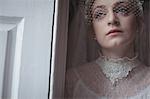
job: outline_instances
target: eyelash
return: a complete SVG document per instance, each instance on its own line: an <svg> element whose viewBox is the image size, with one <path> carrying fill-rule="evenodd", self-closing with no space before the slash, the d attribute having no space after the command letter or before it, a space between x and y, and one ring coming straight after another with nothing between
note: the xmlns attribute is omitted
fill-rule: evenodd
<svg viewBox="0 0 150 99"><path fill-rule="evenodd" d="M114 8L113 11L114 12L117 14L122 14L120 15L126 16L130 13L130 9L126 7L122 6L118 8Z"/></svg>
<svg viewBox="0 0 150 99"><path fill-rule="evenodd" d="M108 12L107 9L103 8L104 9L100 8L98 8L94 11L93 18L93 19L97 20L101 20L102 19L106 16ZM113 8L113 12L120 15L125 16L129 15L129 14L131 11L132 10L127 7L124 6L120 6L118 7Z"/></svg>
<svg viewBox="0 0 150 99"><path fill-rule="evenodd" d="M97 20L98 19L99 20L104 18L107 14L107 12L101 9L95 11L93 16L95 20L96 19Z"/></svg>

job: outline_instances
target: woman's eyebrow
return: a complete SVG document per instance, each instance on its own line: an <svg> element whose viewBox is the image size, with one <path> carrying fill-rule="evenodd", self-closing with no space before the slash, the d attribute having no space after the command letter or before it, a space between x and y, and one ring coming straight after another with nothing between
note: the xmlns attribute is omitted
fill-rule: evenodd
<svg viewBox="0 0 150 99"><path fill-rule="evenodd" d="M105 5L100 5L96 6L93 10L94 11L98 8L105 8Z"/></svg>
<svg viewBox="0 0 150 99"><path fill-rule="evenodd" d="M121 1L114 3L113 6L114 7L118 5L122 5L123 4L127 5L129 3L126 1ZM98 8L105 8L107 6L103 5L96 5L98 6L94 7L93 11L94 11Z"/></svg>
<svg viewBox="0 0 150 99"><path fill-rule="evenodd" d="M126 1L120 1L115 3L114 2L113 6L122 5L120 4L125 4L125 5L129 3Z"/></svg>

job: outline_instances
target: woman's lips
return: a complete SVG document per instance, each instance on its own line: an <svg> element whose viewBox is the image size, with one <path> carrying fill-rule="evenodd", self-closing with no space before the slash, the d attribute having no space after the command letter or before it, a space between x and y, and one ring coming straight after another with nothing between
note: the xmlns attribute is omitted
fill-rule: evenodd
<svg viewBox="0 0 150 99"><path fill-rule="evenodd" d="M106 35L116 35L121 33L124 32L118 29L112 29L114 30L110 30Z"/></svg>

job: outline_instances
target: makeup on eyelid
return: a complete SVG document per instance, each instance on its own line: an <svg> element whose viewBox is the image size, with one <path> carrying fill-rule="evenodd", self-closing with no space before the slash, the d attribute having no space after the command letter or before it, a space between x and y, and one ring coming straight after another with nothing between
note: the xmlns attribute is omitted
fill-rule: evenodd
<svg viewBox="0 0 150 99"><path fill-rule="evenodd" d="M118 2L114 4L113 5L112 9L113 13L117 15L118 16L124 16L125 17L130 15L136 13L137 9L138 11L137 7L136 7L134 2L129 2L125 1L127 2L120 1L122 2ZM98 21L103 19L104 18L106 17L109 12L108 8L104 5L99 5L95 7L93 11L93 15L92 13L93 20L98 20Z"/></svg>

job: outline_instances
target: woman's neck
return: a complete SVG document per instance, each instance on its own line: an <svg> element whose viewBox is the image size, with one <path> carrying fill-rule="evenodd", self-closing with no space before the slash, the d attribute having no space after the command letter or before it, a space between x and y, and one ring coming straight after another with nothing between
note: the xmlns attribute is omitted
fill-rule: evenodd
<svg viewBox="0 0 150 99"><path fill-rule="evenodd" d="M113 58L118 58L127 57L131 58L135 56L134 50L133 46L127 46L129 47L119 48L110 49L102 48L101 52L102 50L101 54L102 52L102 55Z"/></svg>

